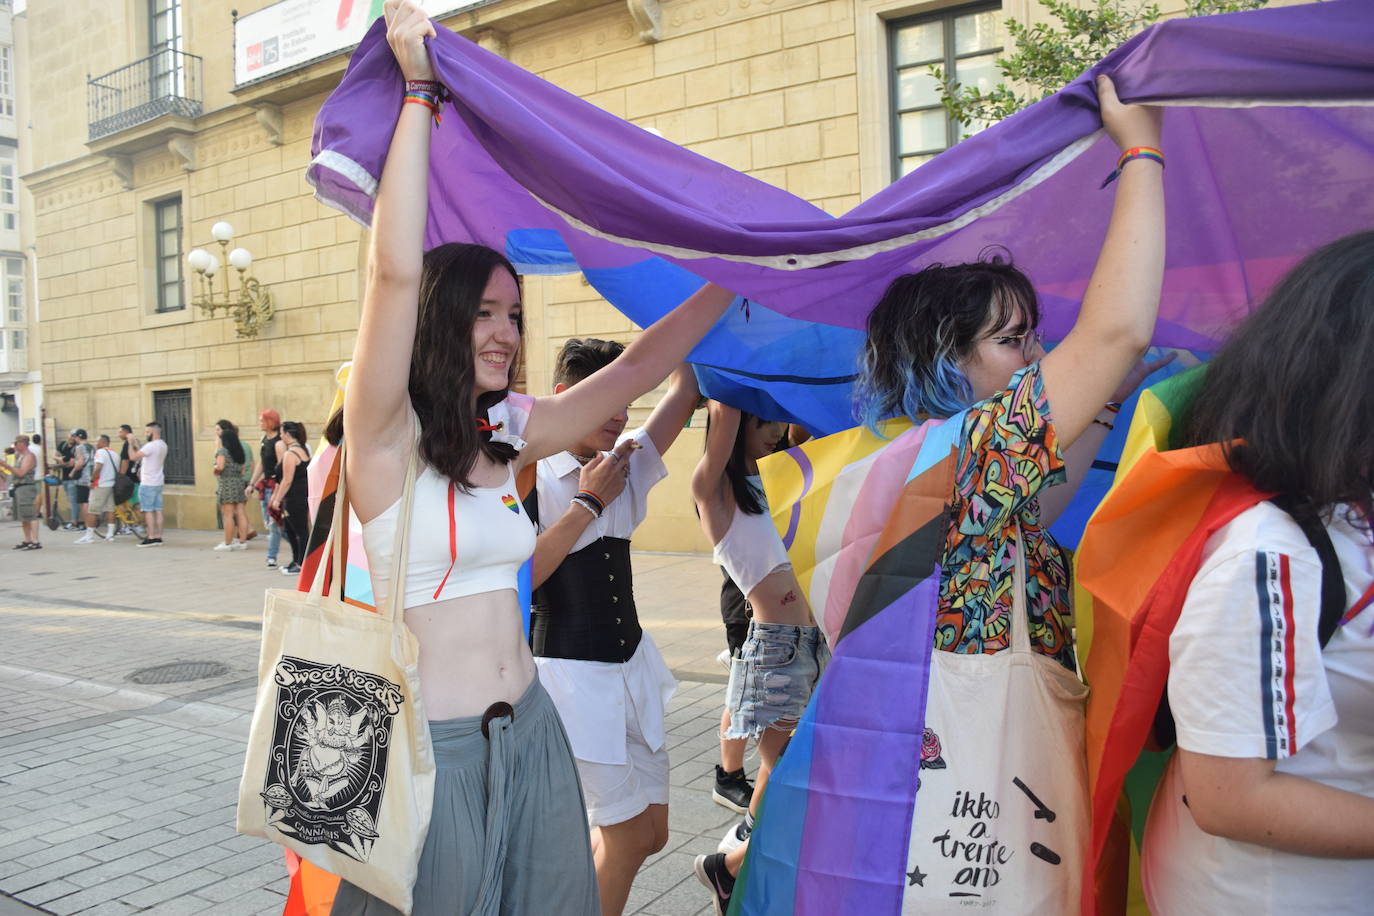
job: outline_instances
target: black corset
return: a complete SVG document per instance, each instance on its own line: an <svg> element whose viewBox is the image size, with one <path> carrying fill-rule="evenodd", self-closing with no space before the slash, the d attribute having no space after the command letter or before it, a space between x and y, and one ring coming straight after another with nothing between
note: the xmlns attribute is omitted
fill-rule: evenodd
<svg viewBox="0 0 1374 916"><path fill-rule="evenodd" d="M634 602L631 573L630 542L626 539L605 537L567 556L543 585L534 592L531 610L531 647L536 656L619 663L628 662L637 648L642 634Z"/></svg>

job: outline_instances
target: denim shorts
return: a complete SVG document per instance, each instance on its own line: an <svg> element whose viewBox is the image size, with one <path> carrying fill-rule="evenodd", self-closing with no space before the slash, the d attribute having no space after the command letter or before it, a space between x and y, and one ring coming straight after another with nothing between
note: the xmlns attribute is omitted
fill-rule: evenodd
<svg viewBox="0 0 1374 916"><path fill-rule="evenodd" d="M163 511L163 486L140 485L138 496L142 511Z"/></svg>
<svg viewBox="0 0 1374 916"><path fill-rule="evenodd" d="M731 716L726 738L757 738L767 729L781 723L789 727L800 718L830 658L830 652L819 627L763 623L755 619L750 621L748 635L739 654L732 661L726 699Z"/></svg>

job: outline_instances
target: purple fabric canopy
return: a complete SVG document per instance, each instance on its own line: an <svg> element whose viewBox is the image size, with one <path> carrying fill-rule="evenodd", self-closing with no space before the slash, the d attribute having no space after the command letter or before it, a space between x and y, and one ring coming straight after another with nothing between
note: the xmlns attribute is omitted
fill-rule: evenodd
<svg viewBox="0 0 1374 916"><path fill-rule="evenodd" d="M432 143L428 244L476 240L508 253L524 273L584 272L601 293L640 325L650 324L706 277L750 300L693 352L708 389L759 413L801 420L826 433L847 425L848 386L867 313L893 277L928 263L974 259L988 244L1005 245L1043 296L1046 334L1054 341L1070 327L1105 231L1113 193L1098 187L1116 152L1102 133L1091 76L1110 72L1123 99L1164 104L1169 256L1155 344L1209 351L1285 269L1315 247L1374 222L1374 2L1335 1L1160 23L1138 36L1057 94L964 141L837 219L795 196L675 145L575 97L443 28L430 44L436 70L455 97ZM321 199L367 223L402 92L401 78L378 21L360 45L341 84L319 112L309 175Z"/></svg>

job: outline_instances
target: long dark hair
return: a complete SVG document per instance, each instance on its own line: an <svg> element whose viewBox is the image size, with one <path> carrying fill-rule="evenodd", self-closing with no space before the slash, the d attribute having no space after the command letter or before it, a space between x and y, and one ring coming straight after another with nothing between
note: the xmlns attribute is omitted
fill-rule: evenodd
<svg viewBox="0 0 1374 916"><path fill-rule="evenodd" d="M242 464L246 463L246 454L239 437L236 425L226 419L221 419L215 424L221 428L220 438L222 447L226 449L230 457L235 463Z"/></svg>
<svg viewBox="0 0 1374 916"><path fill-rule="evenodd" d="M972 404L972 389L959 365L972 352L984 327L1000 328L1019 318L1019 324L1008 333L1022 333L1036 328L1040 318L1038 300L1029 278L1012 264L1009 255L990 249L975 262L948 266L933 264L914 274L902 275L893 281L868 317L868 333L855 392L855 418L875 431L882 420L901 415L916 421L923 416L944 417L952 415Z"/></svg>
<svg viewBox="0 0 1374 916"><path fill-rule="evenodd" d="M762 492L748 479L746 441L746 434L749 424L760 425L767 422L747 412L740 410L739 423L730 455L725 467L725 476L729 483L737 505L744 513L753 515L762 514L766 508ZM710 441L710 417L708 412L705 440Z"/></svg>
<svg viewBox="0 0 1374 916"><path fill-rule="evenodd" d="M420 456L428 465L466 490L472 486L469 475L479 451L494 461L505 463L516 458L516 450L507 443L492 443L490 432L480 432L469 409L474 388L475 357L471 341L482 295L494 269L505 269L519 283L518 275L508 259L487 246L451 242L425 252L419 295L419 310L409 378L409 396L421 424ZM482 393L477 399L477 416L485 419L488 409L505 398L509 389ZM522 343L509 367L509 377L515 377L523 352L523 316L518 324Z"/></svg>
<svg viewBox="0 0 1374 916"><path fill-rule="evenodd" d="M1185 446L1221 443L1230 468L1248 478L1257 488L1304 497L1314 508L1324 509L1338 502L1367 503L1374 481L1374 232L1363 232L1338 240L1309 255L1277 284L1260 308L1245 320L1211 361L1186 424Z"/></svg>

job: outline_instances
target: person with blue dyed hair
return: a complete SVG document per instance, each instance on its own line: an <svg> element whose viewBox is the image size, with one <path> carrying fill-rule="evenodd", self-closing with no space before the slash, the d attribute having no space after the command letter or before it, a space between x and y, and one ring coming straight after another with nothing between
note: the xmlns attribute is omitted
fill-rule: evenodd
<svg viewBox="0 0 1374 916"><path fill-rule="evenodd" d="M1139 361L1150 341L1159 305L1164 253L1162 156L1131 154L1159 149L1160 118L1151 108L1121 104L1105 76L1098 85L1107 132L1124 150L1111 222L1074 327L1050 354L1042 346L1039 305L1033 285L1004 252L985 253L979 261L949 266L937 264L894 279L870 315L855 404L857 417L876 433L887 418L904 417L916 422L942 417L961 424L956 479L943 557L936 649L966 654L993 654L1009 648L1015 557L1025 551L1026 601L1032 648L1074 671L1069 572L1063 553L1047 529L1072 497L1115 421L1120 405L1146 376L1173 357L1149 365Z"/></svg>

